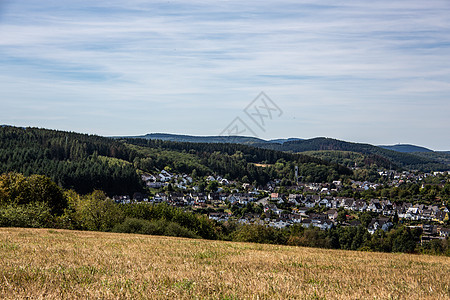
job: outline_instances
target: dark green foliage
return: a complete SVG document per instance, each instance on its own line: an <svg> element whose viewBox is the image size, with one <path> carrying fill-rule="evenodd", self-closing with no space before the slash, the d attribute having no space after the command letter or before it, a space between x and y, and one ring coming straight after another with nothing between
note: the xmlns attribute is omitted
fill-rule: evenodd
<svg viewBox="0 0 450 300"><path fill-rule="evenodd" d="M154 221L142 220L144 219L127 218L124 222L113 227L113 232L128 233L133 233L155 235L174 236L179 237L196 238L200 237L187 228L180 225L174 222L172 222L162 219Z"/></svg>
<svg viewBox="0 0 450 300"><path fill-rule="evenodd" d="M392 240L392 252L406 252L411 253L415 252L416 244L420 240L420 236L423 230L417 228L411 229L407 227L403 227L396 230L394 230L390 233Z"/></svg>
<svg viewBox="0 0 450 300"><path fill-rule="evenodd" d="M118 164L104 158L113 158L125 160L135 156L131 150L121 143L110 139L96 136L50 130L31 128L0 127L0 173L13 172L19 172L27 176L34 174L40 174L48 176L59 185L65 188L71 188L80 193L89 193L98 188L109 194L131 194L142 189L139 177L131 164Z"/></svg>
<svg viewBox="0 0 450 300"><path fill-rule="evenodd" d="M4 207L0 207L0 227L30 227L34 228L47 227L54 227L54 217L51 212L51 208L46 204L42 202L33 202L28 204L20 205L8 205Z"/></svg>
<svg viewBox="0 0 450 300"><path fill-rule="evenodd" d="M63 193L62 189L53 182L48 177L40 175L34 175L26 177L18 173L9 173L0 176L0 206L11 205L21 205L33 203L44 203L51 209L52 213L61 214L67 205L67 200Z"/></svg>
<svg viewBox="0 0 450 300"><path fill-rule="evenodd" d="M214 174L225 175L232 180L241 180L245 175L248 182L262 185L275 178L285 178L290 181L294 180L294 167L298 165L302 177L307 181L323 182L350 175L352 171L342 166L308 156L252 147L247 145L233 144L214 144L182 143L135 139L117 140L97 136L50 130L31 128L0 127L0 173L19 172L27 176L34 174L41 174L49 177L60 186L69 189L73 189L79 193L86 194L96 190L102 190L109 195L122 194L130 194L144 190L137 171L157 172L167 167L175 173L197 174L195 176L204 176ZM254 165L257 163L270 164L266 168Z"/></svg>
<svg viewBox="0 0 450 300"><path fill-rule="evenodd" d="M448 239L438 240L433 240L427 243L423 243L419 249L420 252L424 254L438 255L442 255L450 256L450 248L449 239L447 238Z"/></svg>
<svg viewBox="0 0 450 300"><path fill-rule="evenodd" d="M94 191L93 193L81 196L73 192L68 192L69 202L69 207L66 211L66 213L73 222L71 226L77 229L100 231L109 231L118 223L122 222L125 217L120 207L116 203L106 196L105 192L99 191Z"/></svg>
<svg viewBox="0 0 450 300"><path fill-rule="evenodd" d="M327 232L321 230L317 228L313 228L307 229L301 231L296 234L292 234L289 238L287 242L288 245L296 246L313 247L328 248L332 248L333 243L332 238L328 236Z"/></svg>
<svg viewBox="0 0 450 300"><path fill-rule="evenodd" d="M206 176L212 173L224 175L229 179L264 184L276 178L284 178L294 180L294 167L299 165L299 173L305 181L316 182L323 182L337 179L343 176L351 175L352 171L340 165L326 162L322 160L304 155L276 151L238 144L223 144L215 143L207 144L179 142L170 142L157 140L127 139L123 142L134 145L133 149L138 153L137 166L144 168L141 163L142 159L150 159L152 162L151 167L161 169L168 165L174 171L201 176ZM254 164L261 163L269 165L268 167L259 167Z"/></svg>
<svg viewBox="0 0 450 300"><path fill-rule="evenodd" d="M246 242L260 243L279 244L285 244L287 240L286 236L282 230L277 229L260 225L241 225L233 234L233 241Z"/></svg>
<svg viewBox="0 0 450 300"><path fill-rule="evenodd" d="M196 235L206 239L217 239L217 234L213 222L204 216L182 211L181 209L170 206L164 203L155 205L139 204L121 205L121 208L126 217L130 218L148 220L150 221L163 220L177 224L184 228L188 228L190 230Z"/></svg>
<svg viewBox="0 0 450 300"><path fill-rule="evenodd" d="M432 157L425 157L407 153L403 153L386 149L368 144L356 143L352 143L329 138L313 138L315 139L292 141L286 142L282 144L272 144L266 143L257 145L260 147L282 151L290 151L296 153L300 152L330 150L347 151L359 153L366 155L372 155L367 157L385 165L385 163L380 158L388 159L392 164L392 168L399 167L403 167L411 169L416 169L425 171L438 170L448 170L449 166L441 163L436 159Z"/></svg>

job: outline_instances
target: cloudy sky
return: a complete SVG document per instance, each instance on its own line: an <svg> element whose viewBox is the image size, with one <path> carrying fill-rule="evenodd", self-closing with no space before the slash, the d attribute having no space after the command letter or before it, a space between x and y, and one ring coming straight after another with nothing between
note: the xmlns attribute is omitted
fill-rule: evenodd
<svg viewBox="0 0 450 300"><path fill-rule="evenodd" d="M118 1L2 0L0 4L0 124L42 127L105 135L133 135L158 132L204 135L218 135L237 117L257 136L263 138L298 137L305 138L321 136L375 144L413 143L437 150L450 150L450 1L383 1L189 1ZM282 112L265 117L264 127L257 126L244 110L262 90Z"/></svg>

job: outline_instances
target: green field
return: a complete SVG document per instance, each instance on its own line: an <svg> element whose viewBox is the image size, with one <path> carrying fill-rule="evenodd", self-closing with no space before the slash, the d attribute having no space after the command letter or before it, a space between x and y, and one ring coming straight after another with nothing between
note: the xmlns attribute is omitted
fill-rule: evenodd
<svg viewBox="0 0 450 300"><path fill-rule="evenodd" d="M156 236L43 229L0 228L0 299L69 299L73 298L94 299L314 299L450 299L450 261L449 257L418 255L375 253L335 250L188 239Z"/></svg>

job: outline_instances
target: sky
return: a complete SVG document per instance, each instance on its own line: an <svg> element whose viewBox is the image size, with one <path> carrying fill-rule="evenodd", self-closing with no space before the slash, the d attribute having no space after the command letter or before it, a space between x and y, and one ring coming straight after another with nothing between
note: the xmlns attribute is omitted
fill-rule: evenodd
<svg viewBox="0 0 450 300"><path fill-rule="evenodd" d="M110 136L155 133L171 133L197 135L242 134L267 139L293 137L331 137L349 141L382 144L410 143L438 150L450 150L450 1L391 1L303 1L299 0L261 1L120 1L0 0L0 124L48 128Z"/></svg>

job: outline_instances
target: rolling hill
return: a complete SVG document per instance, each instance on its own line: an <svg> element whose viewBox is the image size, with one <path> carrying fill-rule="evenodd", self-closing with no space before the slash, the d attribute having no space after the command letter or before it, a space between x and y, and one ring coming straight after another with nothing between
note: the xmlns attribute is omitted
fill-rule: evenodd
<svg viewBox="0 0 450 300"><path fill-rule="evenodd" d="M162 133L151 133L146 135L136 136L113 137L117 139L130 138L138 138L152 140L157 140L177 142L203 143L229 143L244 144L265 143L270 142L265 140L253 137L239 136L200 136L182 135Z"/></svg>
<svg viewBox="0 0 450 300"><path fill-rule="evenodd" d="M377 146L386 149L395 151L400 152L407 153L426 152L433 152L433 150L423 147L414 145L406 144L399 144L395 145L383 145Z"/></svg>
<svg viewBox="0 0 450 300"><path fill-rule="evenodd" d="M206 143L221 143L219 142L244 144L261 148L294 153L304 153L319 158L335 163L342 163L342 154L331 155L330 151L335 151L352 152L354 160L345 159L345 165L350 166L358 165L356 166L366 167L374 165L384 168L403 168L412 170L431 171L445 171L450 169L450 164L446 154L436 154L431 150L423 147L412 145L376 146L368 144L358 143L354 143L328 138L322 138L302 139L294 138L265 140L253 137L233 136L206 136L202 137L171 134L148 134L137 138L153 140L167 140L179 142ZM426 156L422 153L428 153Z"/></svg>
<svg viewBox="0 0 450 300"><path fill-rule="evenodd" d="M104 190L108 195L123 194L132 194L143 189L139 174L143 172L154 173L166 168L176 173L194 174L201 176L216 174L225 176L230 180L245 181L251 183L255 182L262 185L273 179L282 178L293 180L293 172L295 164L306 178L312 181L321 182L337 179L341 176L351 175L352 171L345 167L313 157L274 150L254 147L245 144L173 142L149 139L116 139L70 132L33 128L22 128L6 126L0 128L0 173L18 172L28 176L32 174L46 175L59 185L67 189L73 189L82 194L89 193L96 189ZM273 165L279 161L278 167L258 167L258 163Z"/></svg>
<svg viewBox="0 0 450 300"><path fill-rule="evenodd" d="M299 153L309 151L348 151L381 158L388 159L393 166L415 170L429 171L436 170L449 170L450 166L439 162L436 158L418 156L410 153L404 153L386 149L368 144L354 143L328 138L314 138L306 140L287 142L281 145L277 144L259 144L256 146L282 151L286 151L295 153Z"/></svg>

